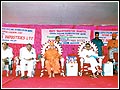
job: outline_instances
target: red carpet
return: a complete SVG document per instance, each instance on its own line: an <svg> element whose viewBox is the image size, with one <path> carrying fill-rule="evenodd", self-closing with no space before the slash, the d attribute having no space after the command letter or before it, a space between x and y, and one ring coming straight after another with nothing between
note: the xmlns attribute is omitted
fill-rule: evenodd
<svg viewBox="0 0 120 90"><path fill-rule="evenodd" d="M88 77L90 76L75 76L63 77L58 75L57 74L55 78L48 78L48 76L46 75L42 77L39 77L39 74L36 74L36 76L32 78L29 78L24 80L20 80L20 75L19 77L15 77L14 74L12 77L12 75L8 77L7 77L4 75L3 74L2 81L2 88L107 88L105 89L110 88L110 89L114 88L118 88L118 77L117 75L111 76L101 76L98 78L93 78L95 79Z"/></svg>

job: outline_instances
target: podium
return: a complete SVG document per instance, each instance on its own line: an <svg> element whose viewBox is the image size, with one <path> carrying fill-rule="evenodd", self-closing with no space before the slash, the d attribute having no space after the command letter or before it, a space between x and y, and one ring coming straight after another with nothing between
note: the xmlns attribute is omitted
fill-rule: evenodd
<svg viewBox="0 0 120 90"><path fill-rule="evenodd" d="M102 65L103 72L103 76L113 76L113 63L111 61L110 63L106 63Z"/></svg>
<svg viewBox="0 0 120 90"><path fill-rule="evenodd" d="M66 63L66 76L78 76L78 63Z"/></svg>

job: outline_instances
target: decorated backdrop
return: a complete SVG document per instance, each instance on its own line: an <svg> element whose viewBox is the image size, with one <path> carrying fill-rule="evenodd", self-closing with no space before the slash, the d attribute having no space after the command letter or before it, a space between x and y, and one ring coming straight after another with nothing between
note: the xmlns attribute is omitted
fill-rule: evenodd
<svg viewBox="0 0 120 90"><path fill-rule="evenodd" d="M100 32L100 40L101 38L106 46L108 39L112 38L111 37L112 32L114 32L118 33L118 26L104 26L86 25L30 25L12 24L3 24L2 27L2 41L5 41L9 43L9 47L10 46L13 48L14 56L18 56L19 55L19 51L21 47L25 46L27 43L31 43L35 49L37 54L37 55L41 53L41 48L43 43L47 42L47 41L55 38L55 36L59 35L61 38L63 52L63 56L64 58L68 55L72 53L77 54L78 52L78 47L81 41L90 40L93 38L94 38L94 34L96 31ZM104 52L105 50L105 55L107 55L107 50L105 45L104 48L105 46Z"/></svg>

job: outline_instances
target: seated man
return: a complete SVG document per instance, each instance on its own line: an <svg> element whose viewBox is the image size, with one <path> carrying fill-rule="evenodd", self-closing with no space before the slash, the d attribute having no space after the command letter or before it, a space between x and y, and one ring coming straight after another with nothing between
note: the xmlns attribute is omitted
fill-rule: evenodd
<svg viewBox="0 0 120 90"><path fill-rule="evenodd" d="M116 39L117 35L118 34L113 33L112 35L112 39L108 41L107 47L109 52L109 57L110 61L113 61L114 57L113 54L116 52L118 52L118 40Z"/></svg>
<svg viewBox="0 0 120 90"><path fill-rule="evenodd" d="M59 61L61 57L61 56L56 49L55 47L54 49L54 42L50 42L50 48L45 52L43 56L45 59L45 66L48 72L49 77L51 77L52 72L53 70L53 76L54 78L54 74L59 73L60 73L60 65Z"/></svg>
<svg viewBox="0 0 120 90"><path fill-rule="evenodd" d="M96 59L98 58L98 54L95 52L90 48L92 46L88 43L85 44L85 49L82 50L84 51L82 51L80 56L86 61L88 61L90 63L92 72L93 73L93 77L96 78L96 74L95 76L96 71L99 73L101 73L101 69L100 71L98 65L99 67L99 65Z"/></svg>
<svg viewBox="0 0 120 90"><path fill-rule="evenodd" d="M21 79L25 79L26 77L24 75L25 67L27 63L27 68L28 72L27 77L32 77L32 76L34 72L33 69L34 71L34 63L36 59L36 54L35 50L30 43L25 46L27 47L22 47L20 50L20 57L19 57L21 61L20 63L21 71Z"/></svg>
<svg viewBox="0 0 120 90"><path fill-rule="evenodd" d="M2 48L1 52L2 56L1 55L2 59L2 69L3 71L6 65L7 67L6 66L7 71L7 75L8 77L8 73L9 69L11 74L12 72L12 64L13 52L11 47L9 47L7 42L3 42L2 44Z"/></svg>

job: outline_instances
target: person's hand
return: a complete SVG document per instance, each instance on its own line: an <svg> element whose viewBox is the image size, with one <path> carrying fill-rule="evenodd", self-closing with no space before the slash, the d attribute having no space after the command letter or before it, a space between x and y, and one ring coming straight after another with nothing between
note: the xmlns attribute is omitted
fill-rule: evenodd
<svg viewBox="0 0 120 90"><path fill-rule="evenodd" d="M8 58L7 57L1 60L5 62L6 61L7 61Z"/></svg>
<svg viewBox="0 0 120 90"><path fill-rule="evenodd" d="M104 51L102 51L102 55L104 55Z"/></svg>
<svg viewBox="0 0 120 90"><path fill-rule="evenodd" d="M96 52L95 50L95 54L98 54L97 50Z"/></svg>
<svg viewBox="0 0 120 90"><path fill-rule="evenodd" d="M90 58L88 57L90 56L86 55L87 58Z"/></svg>
<svg viewBox="0 0 120 90"><path fill-rule="evenodd" d="M35 59L33 58L28 58L30 59L26 59L29 61Z"/></svg>
<svg viewBox="0 0 120 90"><path fill-rule="evenodd" d="M113 47L109 46L108 49L109 50Z"/></svg>
<svg viewBox="0 0 120 90"><path fill-rule="evenodd" d="M63 58L61 54L60 59Z"/></svg>

